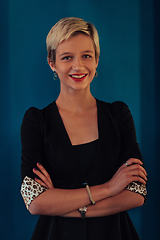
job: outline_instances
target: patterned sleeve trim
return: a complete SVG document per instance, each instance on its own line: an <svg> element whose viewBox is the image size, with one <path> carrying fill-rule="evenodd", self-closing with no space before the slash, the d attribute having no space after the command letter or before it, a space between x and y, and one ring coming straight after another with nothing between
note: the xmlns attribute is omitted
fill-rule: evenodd
<svg viewBox="0 0 160 240"><path fill-rule="evenodd" d="M28 210L30 205L34 198L35 198L45 191L47 190L47 188L41 185L34 180L26 176L23 181L21 186L21 190L20 191L25 203L27 210Z"/></svg>
<svg viewBox="0 0 160 240"><path fill-rule="evenodd" d="M146 185L138 182L132 182L124 189L126 189L132 192L138 193L144 197L144 200L146 204L147 196L147 192Z"/></svg>

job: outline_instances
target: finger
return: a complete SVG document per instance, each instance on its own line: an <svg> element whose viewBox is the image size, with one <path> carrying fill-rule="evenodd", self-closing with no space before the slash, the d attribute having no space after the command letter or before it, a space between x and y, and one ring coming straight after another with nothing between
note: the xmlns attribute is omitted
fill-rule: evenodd
<svg viewBox="0 0 160 240"><path fill-rule="evenodd" d="M52 183L50 176L44 167L43 167L38 161L37 166L44 175L45 177L46 175L46 177L50 183L51 185Z"/></svg>
<svg viewBox="0 0 160 240"><path fill-rule="evenodd" d="M143 162L136 158L131 158L129 159L125 162L129 165L136 164L143 165Z"/></svg>
<svg viewBox="0 0 160 240"><path fill-rule="evenodd" d="M113 176L114 179L121 171L124 167L123 164L116 172Z"/></svg>
<svg viewBox="0 0 160 240"><path fill-rule="evenodd" d="M143 183L141 184L146 184L146 181L142 178L139 176L133 176L133 181Z"/></svg>
<svg viewBox="0 0 160 240"><path fill-rule="evenodd" d="M46 184L39 179L37 178L35 178L35 181L41 185L46 187L47 188L48 188Z"/></svg>
<svg viewBox="0 0 160 240"><path fill-rule="evenodd" d="M123 170L125 175L129 177L130 176L132 178L136 177L140 178L139 177L144 180L143 183L146 184L147 178L146 173L144 168L138 164L134 164L136 165L132 165L128 167ZM132 179L131 181L133 181Z"/></svg>
<svg viewBox="0 0 160 240"><path fill-rule="evenodd" d="M135 165L130 165L128 168L129 171L137 170L139 172L145 175L146 177L147 175L146 170L141 166L138 164L133 164Z"/></svg>
<svg viewBox="0 0 160 240"><path fill-rule="evenodd" d="M125 167L131 166L126 162L123 164L127 166Z"/></svg>
<svg viewBox="0 0 160 240"><path fill-rule="evenodd" d="M121 165L114 175L113 177L116 177L123 169L127 167L125 163L122 165Z"/></svg>
<svg viewBox="0 0 160 240"><path fill-rule="evenodd" d="M139 169L143 172L146 177L147 175L147 173L145 169L141 166L139 166Z"/></svg>
<svg viewBox="0 0 160 240"><path fill-rule="evenodd" d="M128 167L126 167L123 169L123 173L127 176L130 176L132 178L133 176L137 176L143 179L144 181L145 179L145 185L147 180L147 175L145 169L141 166L138 164L134 164L136 165L132 165Z"/></svg>
<svg viewBox="0 0 160 240"><path fill-rule="evenodd" d="M35 168L34 167L33 171L43 182L47 187L48 188L52 188L53 186L48 180L46 176L44 175L39 171Z"/></svg>
<svg viewBox="0 0 160 240"><path fill-rule="evenodd" d="M135 158L130 158L129 160L126 161L126 163L125 163L126 166L135 165L135 164L139 164L141 166L143 165L143 162L138 159ZM145 173L145 175L147 175L147 173L146 170L143 167L141 168L142 170ZM143 169L142 168L143 168Z"/></svg>
<svg viewBox="0 0 160 240"><path fill-rule="evenodd" d="M136 169L136 175L141 177L142 178L146 181L147 181L147 177L144 173L143 171L142 173L142 171L138 169L137 171Z"/></svg>

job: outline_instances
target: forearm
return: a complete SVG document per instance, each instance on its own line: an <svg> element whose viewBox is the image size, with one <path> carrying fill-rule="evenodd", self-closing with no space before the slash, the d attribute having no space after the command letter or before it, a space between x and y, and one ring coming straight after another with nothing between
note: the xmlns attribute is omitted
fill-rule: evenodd
<svg viewBox="0 0 160 240"><path fill-rule="evenodd" d="M89 198L86 188L72 190L68 190L60 189L52 188L54 189L49 189L43 193L41 194L32 201L30 206L29 209L30 213L34 215L52 215L52 216L56 215L60 216L76 210L83 206L87 206L92 203L91 202ZM106 186L102 185L98 185L90 188L92 195L93 199L97 202L110 196L109 190Z"/></svg>
<svg viewBox="0 0 160 240"><path fill-rule="evenodd" d="M108 198L104 200L97 202L98 203L94 206L88 206L88 210L86 214L86 217L99 217L111 215L121 212L126 211L133 208L141 206L144 202L144 197L139 194L131 192L127 190L123 190L121 193L113 197Z"/></svg>
<svg viewBox="0 0 160 240"><path fill-rule="evenodd" d="M96 206L91 206L87 207L91 210L86 213L91 215L87 217L109 215L136 207L135 202L137 205L137 198L139 201L139 196L135 197L131 192L122 190L129 184L134 181L138 181L142 183L142 184L146 184L146 172L139 164L143 164L137 159L128 159L128 164L132 165L128 167L124 164L120 167L111 180L101 185L90 187L91 194L94 201L97 202ZM54 188L51 183L48 185L46 179L51 179L46 175L34 170L41 179L42 183L46 183L47 188L49 189L34 199L31 203L29 210L32 214L39 215L63 215L71 213L75 211L81 207L87 206L91 204L91 202L88 194L86 188L81 189L69 190L58 189ZM133 165L133 163L138 163Z"/></svg>
<svg viewBox="0 0 160 240"><path fill-rule="evenodd" d="M87 218L92 217L101 217L111 215L128 210L143 205L144 201L144 199L141 195L127 190L123 190L120 194L116 195L117 196L107 198L96 203L96 205L91 205L87 206L87 210L86 215ZM75 217L80 218L80 214L77 209L77 211L70 212L70 213L63 216L64 217Z"/></svg>

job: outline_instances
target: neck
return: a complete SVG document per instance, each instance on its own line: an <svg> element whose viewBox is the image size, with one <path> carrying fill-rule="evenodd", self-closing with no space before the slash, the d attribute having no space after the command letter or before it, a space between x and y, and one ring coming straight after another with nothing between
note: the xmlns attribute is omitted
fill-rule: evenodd
<svg viewBox="0 0 160 240"><path fill-rule="evenodd" d="M71 93L73 94L65 94L61 91L58 98L57 97L56 103L59 108L74 112L79 112L85 110L86 110L95 106L96 105L96 101L94 97L92 95L90 91L75 91Z"/></svg>

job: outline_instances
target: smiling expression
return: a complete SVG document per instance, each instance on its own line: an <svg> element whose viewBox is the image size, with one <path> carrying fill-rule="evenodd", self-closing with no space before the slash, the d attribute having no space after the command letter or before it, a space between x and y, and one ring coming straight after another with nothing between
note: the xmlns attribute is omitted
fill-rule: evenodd
<svg viewBox="0 0 160 240"><path fill-rule="evenodd" d="M59 44L56 50L56 60L54 65L51 61L49 64L52 70L56 71L59 77L61 84L61 90L65 88L68 89L76 90L80 90L85 89L90 86L90 84L95 75L95 71L97 67L98 63L98 58L96 61L95 55L95 51L93 43L93 40L88 36L84 34L80 34L71 37L67 40L66 40Z"/></svg>

